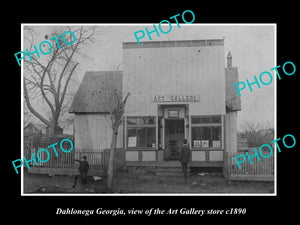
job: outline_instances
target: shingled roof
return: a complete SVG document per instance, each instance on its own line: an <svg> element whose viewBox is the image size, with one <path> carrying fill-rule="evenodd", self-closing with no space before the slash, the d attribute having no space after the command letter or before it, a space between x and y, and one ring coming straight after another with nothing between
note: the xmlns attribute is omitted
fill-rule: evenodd
<svg viewBox="0 0 300 225"><path fill-rule="evenodd" d="M68 112L75 113L108 113L115 107L115 103L114 99L115 93L121 95L122 91L122 71L96 71L94 72L86 72L86 73L81 83L70 108ZM236 67L225 68L226 97L226 111L241 111L241 101L236 90L234 85L238 82L238 72Z"/></svg>
<svg viewBox="0 0 300 225"><path fill-rule="evenodd" d="M240 97L239 97L234 85L239 82L238 77L238 68L236 67L229 67L225 68L225 74L226 94L226 110L229 111L240 111L241 109L241 101Z"/></svg>
<svg viewBox="0 0 300 225"><path fill-rule="evenodd" d="M122 71L96 71L94 72L86 72L86 73L80 85L70 108L68 112L75 113L110 113L115 106L116 102L115 100L117 95L121 97L122 89Z"/></svg>

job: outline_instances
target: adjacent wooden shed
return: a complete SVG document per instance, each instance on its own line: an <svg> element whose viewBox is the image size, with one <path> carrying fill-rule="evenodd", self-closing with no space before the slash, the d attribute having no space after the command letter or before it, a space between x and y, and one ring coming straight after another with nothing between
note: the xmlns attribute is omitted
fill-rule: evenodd
<svg viewBox="0 0 300 225"><path fill-rule="evenodd" d="M78 89L72 104L69 110L70 113L75 113L75 133L74 135L76 148L83 149L89 148L90 149L104 149L110 147L112 129L111 131L110 111L115 107L114 99L114 95L122 93L122 71L98 71L96 72L86 72L86 73ZM120 128L117 147L122 147L123 129Z"/></svg>

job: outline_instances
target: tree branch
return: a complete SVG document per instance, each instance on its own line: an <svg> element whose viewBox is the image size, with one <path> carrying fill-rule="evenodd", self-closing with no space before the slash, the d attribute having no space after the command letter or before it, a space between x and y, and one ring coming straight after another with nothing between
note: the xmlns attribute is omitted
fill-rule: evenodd
<svg viewBox="0 0 300 225"><path fill-rule="evenodd" d="M72 45L64 44L63 39L59 38L61 48L55 47L57 45L51 45L53 46L52 52L46 57L42 59L32 56L30 62L28 58L23 60L25 67L26 79L24 75L24 96L28 110L45 124L51 127L51 133L53 127L55 128L58 124L58 122L66 103L68 87L74 73L79 63L74 63L73 58L80 53L80 47L86 45L88 41L91 41L95 31L95 27L73 26L75 27L65 27L64 29L72 30L76 37L76 41ZM25 37L27 47L31 52L34 42L33 29L25 28L23 29L27 31ZM43 115L38 112L38 108L34 109L31 104L44 104L45 101L51 110L47 110L48 115L44 117ZM69 43L72 38L71 34L70 37L65 37Z"/></svg>
<svg viewBox="0 0 300 225"><path fill-rule="evenodd" d="M25 78L24 79L24 86L23 84L24 90L24 95L27 106L27 107L33 115L37 117L39 119L45 124L48 126L50 126L50 121L49 121L46 119L33 108L29 99L28 92L26 87Z"/></svg>
<svg viewBox="0 0 300 225"><path fill-rule="evenodd" d="M62 96L59 102L59 106L61 107L64 101L64 100L68 86L70 80L76 68L79 63L76 63L70 72L70 73L65 84L64 89L62 93Z"/></svg>

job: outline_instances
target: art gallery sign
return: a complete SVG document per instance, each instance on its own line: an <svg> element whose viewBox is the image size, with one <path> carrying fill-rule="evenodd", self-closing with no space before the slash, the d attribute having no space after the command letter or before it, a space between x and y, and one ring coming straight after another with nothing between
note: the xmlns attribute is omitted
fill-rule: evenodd
<svg viewBox="0 0 300 225"><path fill-rule="evenodd" d="M154 96L152 100L154 102L199 102L200 100L200 96L196 95L166 95L160 96L156 95L158 96Z"/></svg>

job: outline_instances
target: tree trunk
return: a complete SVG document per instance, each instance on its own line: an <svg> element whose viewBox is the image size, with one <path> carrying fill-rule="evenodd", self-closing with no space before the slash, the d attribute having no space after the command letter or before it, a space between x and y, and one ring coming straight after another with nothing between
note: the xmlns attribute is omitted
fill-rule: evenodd
<svg viewBox="0 0 300 225"><path fill-rule="evenodd" d="M49 126L48 136L50 137L54 137L55 135L55 123L53 119L51 122L50 128Z"/></svg>
<svg viewBox="0 0 300 225"><path fill-rule="evenodd" d="M118 127L114 127L113 129L113 133L109 158L107 173L106 191L108 192L112 192L113 190L113 184L114 166L114 161L116 148L117 140L118 131Z"/></svg>
<svg viewBox="0 0 300 225"><path fill-rule="evenodd" d="M49 126L49 131L48 136L53 137L55 137L59 129L58 128L58 115L56 114L52 116L50 127Z"/></svg>

